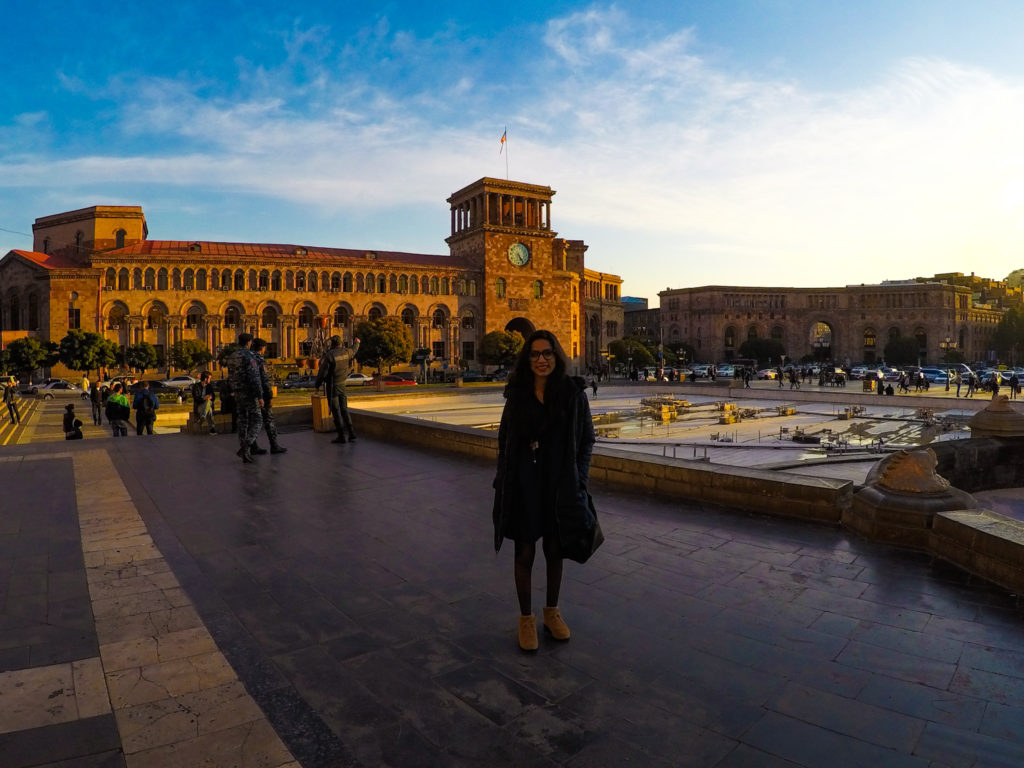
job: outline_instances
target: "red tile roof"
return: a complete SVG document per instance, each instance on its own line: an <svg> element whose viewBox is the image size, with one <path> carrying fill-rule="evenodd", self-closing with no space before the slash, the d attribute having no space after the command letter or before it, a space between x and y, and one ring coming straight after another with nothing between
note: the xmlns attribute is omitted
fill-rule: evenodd
<svg viewBox="0 0 1024 768"><path fill-rule="evenodd" d="M47 269L57 269L82 268L83 265L66 256L62 255L47 254L31 251L27 251L15 249L12 252Z"/></svg>
<svg viewBox="0 0 1024 768"><path fill-rule="evenodd" d="M465 266L460 260L449 255L427 254L373 250L345 249L277 244L147 240L122 248L95 255L101 259L105 256L137 256L164 257L178 259L187 255L197 260L208 261L244 259L258 259L268 261L279 261L294 264L301 262L320 262L338 265L347 262L353 265L367 266L400 263L404 265L460 268ZM193 257L193 249L196 245L199 249Z"/></svg>

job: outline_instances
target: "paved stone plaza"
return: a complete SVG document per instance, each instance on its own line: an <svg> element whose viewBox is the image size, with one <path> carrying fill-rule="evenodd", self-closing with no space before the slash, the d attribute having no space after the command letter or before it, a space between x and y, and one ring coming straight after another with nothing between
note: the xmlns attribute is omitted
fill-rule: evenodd
<svg viewBox="0 0 1024 768"><path fill-rule="evenodd" d="M210 765L393 766L1018 766L1024 763L1024 627L1015 598L912 552L882 546L833 528L595 490L608 542L587 566L568 565L561 607L575 634L568 644L542 643L537 655L523 655L516 647L510 548L491 552L491 465L366 439L343 447L305 429L282 436L289 453L241 465L231 436L87 441L0 448L0 749L4 766L115 766Z"/></svg>

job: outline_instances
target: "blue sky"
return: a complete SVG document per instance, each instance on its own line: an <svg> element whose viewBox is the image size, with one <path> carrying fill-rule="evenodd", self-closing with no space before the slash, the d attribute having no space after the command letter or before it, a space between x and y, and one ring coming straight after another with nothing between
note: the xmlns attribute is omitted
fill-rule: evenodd
<svg viewBox="0 0 1024 768"><path fill-rule="evenodd" d="M1024 2L778 0L598 3L520 1L516 3L305 2L299 10L281 10L289 4L233 1L105 4L0 2L5 22L0 29L0 252L28 247L34 218L93 204L142 204L153 238L252 241L443 253L450 220L445 197L483 175L506 175L497 139L508 125L511 178L556 188L552 219L560 236L587 241L589 266L623 275L626 294L655 297L659 289L711 284L829 286L961 271L1000 278L1024 264L1024 54L1019 42Z"/></svg>

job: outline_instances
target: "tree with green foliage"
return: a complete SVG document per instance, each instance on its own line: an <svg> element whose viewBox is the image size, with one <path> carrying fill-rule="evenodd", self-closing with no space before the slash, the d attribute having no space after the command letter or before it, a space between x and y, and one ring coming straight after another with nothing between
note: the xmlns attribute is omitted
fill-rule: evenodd
<svg viewBox="0 0 1024 768"><path fill-rule="evenodd" d="M213 356L206 344L202 341L197 339L183 339L172 346L170 354L171 363L174 367L190 372L204 366L212 360Z"/></svg>
<svg viewBox="0 0 1024 768"><path fill-rule="evenodd" d="M914 336L899 336L889 341L884 348L884 358L887 363L894 366L907 365L916 363L920 356L920 341Z"/></svg>
<svg viewBox="0 0 1024 768"><path fill-rule="evenodd" d="M29 374L42 367L52 365L55 361L52 355L56 345L52 344L46 345L34 338L28 337L12 341L8 344L6 349L9 361L8 365L11 370L19 374Z"/></svg>
<svg viewBox="0 0 1024 768"><path fill-rule="evenodd" d="M399 317L384 317L359 323L355 330L355 337L360 339L360 346L355 357L359 363L375 365L379 373L385 365L389 370L392 365L410 362L413 346L413 341L409 327L405 325Z"/></svg>
<svg viewBox="0 0 1024 768"><path fill-rule="evenodd" d="M141 372L156 366L158 361L157 356L157 352L154 346L145 341L142 341L137 344L125 348L122 357L123 364L129 368Z"/></svg>
<svg viewBox="0 0 1024 768"><path fill-rule="evenodd" d="M524 337L517 331L508 332L503 330L496 330L485 335L481 341L477 353L477 358L483 365L496 365L504 367L511 367L525 342Z"/></svg>
<svg viewBox="0 0 1024 768"><path fill-rule="evenodd" d="M0 350L0 372L7 374L10 368L10 358L9 354L5 348L4 350Z"/></svg>
<svg viewBox="0 0 1024 768"><path fill-rule="evenodd" d="M1005 312L1000 320L992 337L992 347L997 353L1002 362L1016 365L1024 352L1024 309L1017 307L1012 307Z"/></svg>
<svg viewBox="0 0 1024 768"><path fill-rule="evenodd" d="M628 336L609 343L608 348L610 353L618 363L625 365L631 364L634 369L641 367L647 367L654 364L654 356L641 339L635 336Z"/></svg>
<svg viewBox="0 0 1024 768"><path fill-rule="evenodd" d="M755 338L744 341L739 348L739 357L757 360L760 366L765 366L773 362L781 361L782 356L786 354L785 348L779 340L768 338Z"/></svg>
<svg viewBox="0 0 1024 768"><path fill-rule="evenodd" d="M96 333L73 328L60 342L57 351L58 360L70 369L87 373L99 368L110 366L116 362L118 350L117 344Z"/></svg>

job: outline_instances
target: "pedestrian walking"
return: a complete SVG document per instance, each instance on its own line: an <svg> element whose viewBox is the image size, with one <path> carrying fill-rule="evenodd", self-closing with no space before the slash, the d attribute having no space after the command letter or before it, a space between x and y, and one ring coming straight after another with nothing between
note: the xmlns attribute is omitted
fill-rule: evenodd
<svg viewBox="0 0 1024 768"><path fill-rule="evenodd" d="M532 611L532 569L536 552L536 542L541 538L546 564L546 599L543 611L543 626L555 640L568 640L571 633L560 613L559 602L564 557L583 563L603 540L587 487L591 455L595 437L583 378L567 376L567 360L555 336L549 331L539 329L530 335L520 352L505 390L506 401L499 429L499 451L493 510L495 551L507 537L514 542L514 579L519 604L518 641L520 649L531 652L538 648L536 621Z"/></svg>
<svg viewBox="0 0 1024 768"><path fill-rule="evenodd" d="M105 407L105 414L112 431L113 437L122 437L127 436L127 427L131 412L127 398L123 392L123 385L119 382L115 382L106 400Z"/></svg>
<svg viewBox="0 0 1024 768"><path fill-rule="evenodd" d="M262 415L261 410L264 405L260 377L255 357L250 348L254 337L248 333L242 333L237 337L238 349L228 357L229 376L235 400L239 446L237 454L244 463L253 463L252 446L262 427Z"/></svg>
<svg viewBox="0 0 1024 768"><path fill-rule="evenodd" d="M19 408L20 396L15 385L9 382L3 389L3 404L7 407L10 418L13 424L20 424L20 413Z"/></svg>
<svg viewBox="0 0 1024 768"><path fill-rule="evenodd" d="M278 432L272 409L273 391L263 352L267 344L265 340L258 338L253 340L252 347L253 354L256 359L260 376L263 405L261 409L262 424L269 440L271 454L284 454L287 450L278 443ZM259 448L254 439L252 449L254 453L262 453L266 451Z"/></svg>
<svg viewBox="0 0 1024 768"><path fill-rule="evenodd" d="M598 386L597 379L592 377L590 383L592 391L592 396L595 400L597 396Z"/></svg>
<svg viewBox="0 0 1024 768"><path fill-rule="evenodd" d="M159 407L159 401L155 394L150 391L150 381L144 381L134 396L132 407L136 414L136 433L140 437L144 432L149 435L154 435L153 427L156 417L156 412Z"/></svg>
<svg viewBox="0 0 1024 768"><path fill-rule="evenodd" d="M330 338L330 347L321 359L315 387L325 386L336 431L336 437L332 443L343 443L357 440L355 435L347 405L346 380L351 370L351 366L360 345L360 338L355 338L353 347L343 346L341 336L335 335Z"/></svg>
<svg viewBox="0 0 1024 768"><path fill-rule="evenodd" d="M209 429L209 434L218 434L215 426L214 407L215 392L212 382L212 374L208 371L202 371L200 375L200 381L192 385L193 414L197 423L205 420Z"/></svg>

